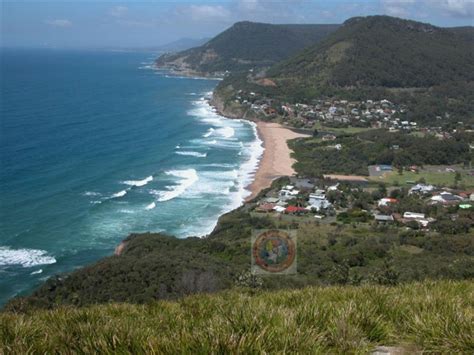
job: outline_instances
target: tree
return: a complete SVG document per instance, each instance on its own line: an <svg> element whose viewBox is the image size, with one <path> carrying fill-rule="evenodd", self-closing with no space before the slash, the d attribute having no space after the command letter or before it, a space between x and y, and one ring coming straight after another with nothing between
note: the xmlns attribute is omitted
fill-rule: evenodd
<svg viewBox="0 0 474 355"><path fill-rule="evenodd" d="M396 271L393 266L393 260L390 258L386 259L385 259L383 264L381 268L375 273L374 278L377 283L382 285L393 286L397 285L398 284L399 276L399 272Z"/></svg>
<svg viewBox="0 0 474 355"><path fill-rule="evenodd" d="M454 186L456 186L457 187L462 178L461 179L461 175L459 171L456 171L454 179Z"/></svg>

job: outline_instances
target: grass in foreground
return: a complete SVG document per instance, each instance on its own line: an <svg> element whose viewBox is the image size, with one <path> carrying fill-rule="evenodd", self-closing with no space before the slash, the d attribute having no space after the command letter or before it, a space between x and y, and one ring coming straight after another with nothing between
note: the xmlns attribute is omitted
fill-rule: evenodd
<svg viewBox="0 0 474 355"><path fill-rule="evenodd" d="M440 281L409 284L392 287L375 286L310 288L273 292L232 290L212 295L196 295L174 302L158 302L147 305L115 304L82 308L61 308L50 311L35 311L29 314L0 313L0 353L214 353L258 353L291 352L314 353L362 353L373 350L376 345L396 345L410 352L419 350L447 353L474 353L474 281Z"/></svg>

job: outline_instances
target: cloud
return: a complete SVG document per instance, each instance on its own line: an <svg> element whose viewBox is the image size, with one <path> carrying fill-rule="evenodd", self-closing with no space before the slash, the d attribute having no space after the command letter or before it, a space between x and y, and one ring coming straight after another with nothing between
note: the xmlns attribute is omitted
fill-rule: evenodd
<svg viewBox="0 0 474 355"><path fill-rule="evenodd" d="M259 5L259 0L239 0L237 4L238 4L238 8L243 11L251 11L256 9Z"/></svg>
<svg viewBox="0 0 474 355"><path fill-rule="evenodd" d="M70 20L64 19L55 19L53 20L45 20L44 23L51 26L57 27L61 27L63 28L72 26L72 22Z"/></svg>
<svg viewBox="0 0 474 355"><path fill-rule="evenodd" d="M128 10L129 9L125 6L115 6L109 10L109 15L113 17L119 18L123 17L127 14Z"/></svg>
<svg viewBox="0 0 474 355"><path fill-rule="evenodd" d="M399 17L405 17L409 15L410 13L409 9L415 2L415 0L382 0L381 5L382 3L382 8L387 15Z"/></svg>
<svg viewBox="0 0 474 355"><path fill-rule="evenodd" d="M451 15L457 17L474 17L474 0L435 0L434 3L437 4L440 9L446 11Z"/></svg>
<svg viewBox="0 0 474 355"><path fill-rule="evenodd" d="M230 17L230 11L223 6L219 5L189 5L186 10L188 11L191 18L196 21L203 21L228 20Z"/></svg>

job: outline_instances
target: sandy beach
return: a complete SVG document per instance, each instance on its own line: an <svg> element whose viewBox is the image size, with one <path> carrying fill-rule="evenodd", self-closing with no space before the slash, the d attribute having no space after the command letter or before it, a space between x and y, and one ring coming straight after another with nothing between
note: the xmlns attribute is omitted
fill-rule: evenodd
<svg viewBox="0 0 474 355"><path fill-rule="evenodd" d="M287 144L287 141L296 138L310 136L303 134L297 133L277 123L259 122L257 124L258 133L264 144L265 149L253 182L249 186L251 194L247 199L247 201L255 197L263 189L269 187L274 179L283 176L292 176L295 172L292 166L296 160L290 157L291 151Z"/></svg>

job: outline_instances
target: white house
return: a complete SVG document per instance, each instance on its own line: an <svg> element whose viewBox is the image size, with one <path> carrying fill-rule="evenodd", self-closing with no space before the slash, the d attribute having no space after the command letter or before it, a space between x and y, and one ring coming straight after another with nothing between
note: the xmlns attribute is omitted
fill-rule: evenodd
<svg viewBox="0 0 474 355"><path fill-rule="evenodd" d="M464 200L463 199L461 196L455 195L449 192L444 191L439 194L432 197L431 198L432 201L445 204L454 203L460 201Z"/></svg>
<svg viewBox="0 0 474 355"><path fill-rule="evenodd" d="M431 192L435 190L435 187L432 185L420 184L418 184L414 186L409 190L409 194L418 193L425 194Z"/></svg>
<svg viewBox="0 0 474 355"><path fill-rule="evenodd" d="M421 219L425 219L425 214L422 213L406 212L403 214L403 218L408 219L414 219L416 220Z"/></svg>
<svg viewBox="0 0 474 355"><path fill-rule="evenodd" d="M281 201L285 201L296 197L299 193L300 192L293 187L295 186L290 185L286 185L279 193L279 197Z"/></svg>
<svg viewBox="0 0 474 355"><path fill-rule="evenodd" d="M317 194L310 194L309 199L309 204L307 208L310 209L315 209L318 211L331 207L331 203L326 199L325 195Z"/></svg>

